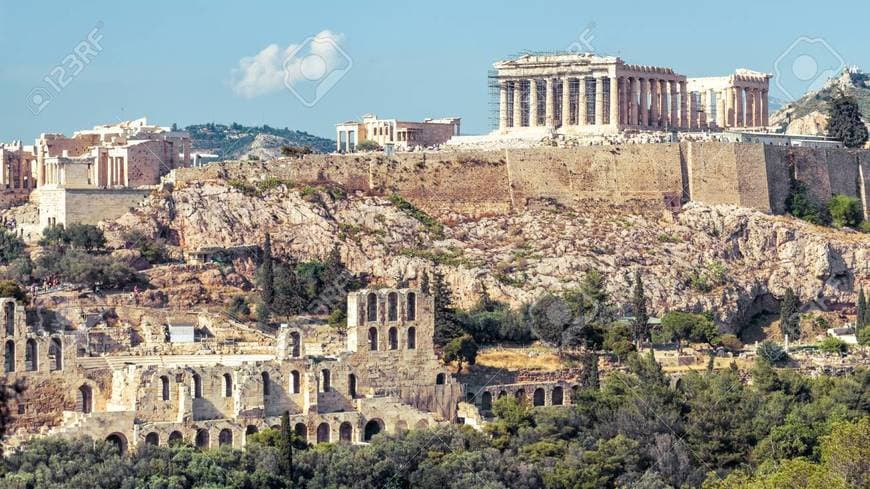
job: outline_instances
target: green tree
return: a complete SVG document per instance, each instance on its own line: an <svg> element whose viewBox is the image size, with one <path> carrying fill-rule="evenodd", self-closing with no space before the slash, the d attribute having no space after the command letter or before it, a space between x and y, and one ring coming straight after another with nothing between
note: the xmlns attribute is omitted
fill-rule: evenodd
<svg viewBox="0 0 870 489"><path fill-rule="evenodd" d="M42 236L38 243L42 246L60 246L69 243L69 238L63 225L49 226L43 229Z"/></svg>
<svg viewBox="0 0 870 489"><path fill-rule="evenodd" d="M841 194L837 194L832 197L828 204L828 210L832 221L832 225L838 228L847 227L854 228L858 228L861 224L863 220L863 212L862 205L859 199Z"/></svg>
<svg viewBox="0 0 870 489"><path fill-rule="evenodd" d="M820 350L826 353L835 354L845 354L848 350L848 345L844 341L834 337L828 336L821 340L817 345Z"/></svg>
<svg viewBox="0 0 870 489"><path fill-rule="evenodd" d="M238 295L232 298L226 309L227 314L234 318L246 318L250 313L250 307L247 300L244 296Z"/></svg>
<svg viewBox="0 0 870 489"><path fill-rule="evenodd" d="M843 479L851 487L870 487L870 416L866 416L854 422L843 421L835 422L829 435L822 437L821 448L821 459L828 470Z"/></svg>
<svg viewBox="0 0 870 489"><path fill-rule="evenodd" d="M455 338L448 342L444 349L444 358L446 362L457 362L457 372L461 372L464 361L471 365L475 364L479 347L470 335L466 334L459 337Z"/></svg>
<svg viewBox="0 0 870 489"><path fill-rule="evenodd" d="M22 256L25 248L24 242L16 235L4 229L0 229L0 263L7 264L16 259Z"/></svg>
<svg viewBox="0 0 870 489"><path fill-rule="evenodd" d="M787 335L791 341L797 342L800 338L801 334L800 327L800 320L799 303L793 289L789 287L786 289L785 294L780 305L780 329L782 334Z"/></svg>
<svg viewBox="0 0 870 489"><path fill-rule="evenodd" d="M678 352L682 352L682 348L683 342L687 340L693 341L704 342L711 345L716 335L716 328L712 321L704 315L675 311L665 313L661 320L663 336L670 341L676 341Z"/></svg>
<svg viewBox="0 0 870 489"><path fill-rule="evenodd" d="M73 247L89 251L95 249L104 248L106 241L103 231L95 225L74 223L69 225L66 231L66 238Z"/></svg>
<svg viewBox="0 0 870 489"><path fill-rule="evenodd" d="M859 289L858 297L856 305L856 332L862 328L866 325L865 320L867 316L868 312L867 308L867 304L863 287Z"/></svg>
<svg viewBox="0 0 870 489"><path fill-rule="evenodd" d="M632 302L634 315L634 319L632 323L633 327L633 338L639 349L641 342L649 339L650 330L645 293L642 278L640 272L636 270Z"/></svg>
<svg viewBox="0 0 870 489"><path fill-rule="evenodd" d="M864 146L868 139L868 130L863 120L858 103L853 97L847 95L841 91L830 101L828 109L829 122L828 125L828 137L843 141L845 146L851 148L859 148Z"/></svg>
<svg viewBox="0 0 870 489"><path fill-rule="evenodd" d="M266 328L269 326L270 322L271 311L269 306L263 302L257 304L255 312L256 314L257 324L262 328Z"/></svg>
<svg viewBox="0 0 870 489"><path fill-rule="evenodd" d="M782 346L770 340L765 340L759 344L756 352L759 359L763 360L770 365L774 365L786 360L788 356Z"/></svg>
<svg viewBox="0 0 870 489"><path fill-rule="evenodd" d="M533 334L540 340L561 350L565 332L571 324L572 320L571 310L564 300L552 294L545 294L538 299L529 310L529 318Z"/></svg>

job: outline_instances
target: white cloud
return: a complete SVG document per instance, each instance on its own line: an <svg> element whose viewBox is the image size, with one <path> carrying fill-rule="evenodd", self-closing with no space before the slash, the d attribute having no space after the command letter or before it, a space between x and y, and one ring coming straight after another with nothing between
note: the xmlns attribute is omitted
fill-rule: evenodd
<svg viewBox="0 0 870 489"><path fill-rule="evenodd" d="M291 44L283 49L277 44L270 44L253 56L242 58L232 73L231 86L236 94L246 98L251 98L275 92L285 88L285 66L288 83L295 84L305 79L304 74L309 73L310 65L304 60L313 59L322 60L325 65L318 67L328 72L347 62L347 57L339 46L344 35L325 30L300 44Z"/></svg>

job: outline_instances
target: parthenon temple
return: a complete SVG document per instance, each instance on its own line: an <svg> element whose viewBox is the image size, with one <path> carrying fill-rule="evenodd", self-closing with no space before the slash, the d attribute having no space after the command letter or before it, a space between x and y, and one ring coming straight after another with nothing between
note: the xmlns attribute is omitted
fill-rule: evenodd
<svg viewBox="0 0 870 489"><path fill-rule="evenodd" d="M669 130L692 131L767 126L768 88L770 75L742 69L727 77L689 78L665 67L627 64L617 57L605 57L585 53L579 54L528 55L495 63L494 79L499 91L499 132L520 132L554 128L565 133L609 133L627 129L642 130Z"/></svg>

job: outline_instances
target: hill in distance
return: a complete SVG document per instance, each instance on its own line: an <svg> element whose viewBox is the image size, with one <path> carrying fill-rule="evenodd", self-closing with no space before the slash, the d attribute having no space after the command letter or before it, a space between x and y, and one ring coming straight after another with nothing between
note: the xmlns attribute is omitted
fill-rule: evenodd
<svg viewBox="0 0 870 489"><path fill-rule="evenodd" d="M301 131L284 128L275 128L267 125L250 127L234 123L228 125L211 123L192 125L183 128L191 134L193 150L217 154L222 159L246 159L251 155L264 159L271 159L281 156L280 151L281 146L296 146L300 147L309 146L314 152L329 152L334 150L336 141L320 137Z"/></svg>
<svg viewBox="0 0 870 489"><path fill-rule="evenodd" d="M770 116L770 125L790 134L826 135L828 122L827 112L829 103L840 90L846 94L855 98L864 117L864 123L870 122L870 75L859 70L846 68L839 75L828 80L824 87L818 90L809 92L799 99L783 106Z"/></svg>

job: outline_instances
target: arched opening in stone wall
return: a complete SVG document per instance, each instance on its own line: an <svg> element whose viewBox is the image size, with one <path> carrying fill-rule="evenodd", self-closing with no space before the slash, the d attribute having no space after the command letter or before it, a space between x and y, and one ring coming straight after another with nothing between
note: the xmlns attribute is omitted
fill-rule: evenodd
<svg viewBox="0 0 870 489"><path fill-rule="evenodd" d="M492 407L492 394L489 392L483 392L481 399L481 409L487 412L491 411Z"/></svg>
<svg viewBox="0 0 870 489"><path fill-rule="evenodd" d="M233 441L233 434L230 429L224 428L219 433L219 446L225 446L232 447Z"/></svg>
<svg viewBox="0 0 870 489"><path fill-rule="evenodd" d="M505 390L501 390L496 398L499 399L506 397L508 394Z"/></svg>
<svg viewBox="0 0 870 489"><path fill-rule="evenodd" d="M443 373L438 373L436 376L436 385L444 385L445 383L445 374Z"/></svg>
<svg viewBox="0 0 870 489"><path fill-rule="evenodd" d="M301 338L299 332L291 332L289 336L290 338L290 356L293 358L298 358L301 354Z"/></svg>
<svg viewBox="0 0 870 489"><path fill-rule="evenodd" d="M89 385L85 384L81 386L80 385L78 394L79 400L78 406L81 413L87 414L92 412L93 408L93 394L92 389Z"/></svg>
<svg viewBox="0 0 870 489"><path fill-rule="evenodd" d="M371 327L368 331L368 339L370 351L378 351L378 331L376 327Z"/></svg>
<svg viewBox="0 0 870 489"><path fill-rule="evenodd" d="M352 442L353 432L353 427L351 423L347 422L342 422L339 428L339 438L341 442Z"/></svg>
<svg viewBox="0 0 870 489"><path fill-rule="evenodd" d="M194 373L192 377L193 379L193 391L194 389L193 396L194 398L198 399L202 397L202 382L201 378L199 374Z"/></svg>
<svg viewBox="0 0 870 489"><path fill-rule="evenodd" d="M396 327L392 327L388 329L389 349L392 350L398 350L398 333Z"/></svg>
<svg viewBox="0 0 870 489"><path fill-rule="evenodd" d="M271 381L270 376L268 372L262 372L261 377L263 388L263 393L264 399L270 395L271 389Z"/></svg>
<svg viewBox="0 0 870 489"><path fill-rule="evenodd" d="M202 428L197 430L195 437L195 446L198 448L209 448L209 433L207 429Z"/></svg>
<svg viewBox="0 0 870 489"><path fill-rule="evenodd" d="M321 392L329 392L331 387L331 375L329 369L323 369L321 372Z"/></svg>
<svg viewBox="0 0 870 489"><path fill-rule="evenodd" d="M181 432L177 431L172 431L174 432L171 432L168 438L168 445L172 446L178 444L183 443L183 436Z"/></svg>
<svg viewBox="0 0 870 489"><path fill-rule="evenodd" d="M223 374L224 393L224 397L232 397L233 391L233 387L232 376L228 373Z"/></svg>
<svg viewBox="0 0 870 489"><path fill-rule="evenodd" d="M367 297L367 301L366 310L367 313L366 317L368 322L373 322L377 321L377 297L375 293L369 293Z"/></svg>
<svg viewBox="0 0 870 489"><path fill-rule="evenodd" d="M324 422L319 424L316 431L316 443L326 443L330 442L330 428L328 424Z"/></svg>
<svg viewBox="0 0 870 489"><path fill-rule="evenodd" d="M247 436L258 433L258 429L257 426L253 425L247 425L245 433L246 435Z"/></svg>
<svg viewBox="0 0 870 489"><path fill-rule="evenodd" d="M357 382L355 374L348 374L348 394L351 399L355 398L357 395Z"/></svg>
<svg viewBox="0 0 870 489"><path fill-rule="evenodd" d="M388 317L388 321L398 321L398 293L392 292L388 294L387 303L388 301L388 309L387 313Z"/></svg>
<svg viewBox="0 0 870 489"><path fill-rule="evenodd" d="M407 333L407 348L411 350L416 348L416 327L409 327Z"/></svg>
<svg viewBox="0 0 870 489"><path fill-rule="evenodd" d="M291 372L290 392L293 394L299 394L301 389L300 382L300 373L295 370Z"/></svg>
<svg viewBox="0 0 870 489"><path fill-rule="evenodd" d="M13 340L7 340L5 344L4 355L4 370L6 373L15 372L15 345Z"/></svg>
<svg viewBox="0 0 870 489"><path fill-rule="evenodd" d="M416 321L416 294L412 292L407 294L406 302L406 321Z"/></svg>
<svg viewBox="0 0 870 489"><path fill-rule="evenodd" d="M128 446L126 437L120 433L112 433L106 438L106 442L115 447L121 455L126 454Z"/></svg>
<svg viewBox="0 0 870 489"><path fill-rule="evenodd" d="M146 435L145 440L144 440L146 445L157 446L159 445L159 437L158 433L154 432L151 432Z"/></svg>
<svg viewBox="0 0 870 489"><path fill-rule="evenodd" d="M63 367L62 362L63 362L62 355L62 344L60 338L51 338L49 345L49 350L48 354L49 358L49 367L50 371L61 371Z"/></svg>
<svg viewBox="0 0 870 489"><path fill-rule="evenodd" d="M37 344L35 340L31 338L26 341L25 348L25 370L30 371L34 371L38 370L38 348Z"/></svg>
<svg viewBox="0 0 870 489"><path fill-rule="evenodd" d="M545 392L543 388L536 388L533 393L533 406L545 406Z"/></svg>
<svg viewBox="0 0 870 489"><path fill-rule="evenodd" d="M364 428L364 441L368 442L376 435L380 433L384 430L384 423L380 418L376 418L367 422Z"/></svg>
<svg viewBox="0 0 870 489"><path fill-rule="evenodd" d="M395 429L396 427L396 433L400 433L408 431L408 426L407 422L403 420L399 420L396 424Z"/></svg>
<svg viewBox="0 0 870 489"><path fill-rule="evenodd" d="M564 400L563 399L564 395L563 392L563 388L560 386L555 386L552 392L552 405L563 405Z"/></svg>
<svg viewBox="0 0 870 489"><path fill-rule="evenodd" d="M520 389L515 392L515 398L522 403L523 402L525 402L526 398L526 394L524 390L525 389Z"/></svg>
<svg viewBox="0 0 870 489"><path fill-rule="evenodd" d="M294 432L306 442L308 438L307 433L307 428L305 424L303 423L297 423L294 427Z"/></svg>
<svg viewBox="0 0 870 489"><path fill-rule="evenodd" d="M4 306L5 318L5 328L7 336L14 336L14 316L15 306L14 302L6 302Z"/></svg>
<svg viewBox="0 0 870 489"><path fill-rule="evenodd" d="M165 375L160 377L161 392L161 396L163 401L170 401L170 384L168 376Z"/></svg>

